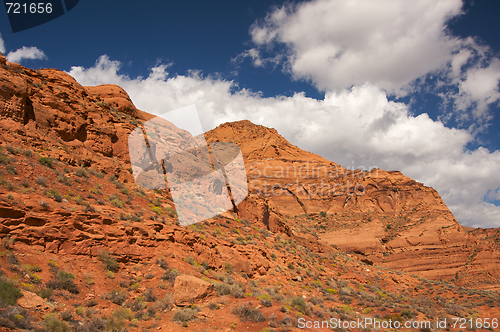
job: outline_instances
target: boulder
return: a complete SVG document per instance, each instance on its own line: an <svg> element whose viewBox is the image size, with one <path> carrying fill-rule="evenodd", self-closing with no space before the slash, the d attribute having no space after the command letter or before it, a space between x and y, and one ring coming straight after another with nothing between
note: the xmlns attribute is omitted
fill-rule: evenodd
<svg viewBox="0 0 500 332"><path fill-rule="evenodd" d="M180 306L188 306L197 303L199 303L211 297L215 296L216 292L213 284L210 283L193 276L187 275L180 275L175 279L173 296L175 305Z"/></svg>
<svg viewBox="0 0 500 332"><path fill-rule="evenodd" d="M50 309L50 307L41 297L34 293L21 289L21 291L23 295L23 297L19 298L17 302L18 305L23 308L28 309L42 310L43 311Z"/></svg>

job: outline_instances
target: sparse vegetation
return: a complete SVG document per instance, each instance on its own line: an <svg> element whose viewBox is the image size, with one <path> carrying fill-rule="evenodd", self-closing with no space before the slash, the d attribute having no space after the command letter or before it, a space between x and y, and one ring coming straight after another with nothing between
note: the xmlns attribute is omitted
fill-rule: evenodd
<svg viewBox="0 0 500 332"><path fill-rule="evenodd" d="M15 287L13 283L8 281L0 281L0 299L2 303L9 305L15 305L17 300L22 297L22 293L21 292L17 287Z"/></svg>
<svg viewBox="0 0 500 332"><path fill-rule="evenodd" d="M53 168L53 162L51 158L47 157L39 157L37 161L41 164L49 168Z"/></svg>
<svg viewBox="0 0 500 332"><path fill-rule="evenodd" d="M254 322L256 323L265 321L266 319L264 315L260 310L253 308L249 305L245 305L240 304L236 308L232 310L232 313L238 316L239 316L242 321L249 321Z"/></svg>

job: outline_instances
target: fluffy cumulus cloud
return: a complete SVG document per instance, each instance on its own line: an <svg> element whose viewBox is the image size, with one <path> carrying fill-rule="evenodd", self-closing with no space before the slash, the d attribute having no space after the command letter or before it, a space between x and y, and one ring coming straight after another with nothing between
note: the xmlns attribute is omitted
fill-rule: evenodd
<svg viewBox="0 0 500 332"><path fill-rule="evenodd" d="M308 80L324 91L336 91L367 83L374 85L395 96L403 96L421 87L415 83L422 81L429 85L427 80L419 80L431 74L438 78L435 88L447 88L440 95L460 113L457 119L488 119L487 112L489 106L499 100L498 87L500 68L497 60L489 62L490 56L488 48L477 44L473 38L461 38L450 35L446 25L450 19L462 14L462 0L417 0L413 1L399 0L314 0L309 2L289 3L274 9L262 20L253 25L250 31L255 47L242 53L241 57L249 57L256 66L262 66L271 61L281 61L283 68L295 78Z"/></svg>
<svg viewBox="0 0 500 332"><path fill-rule="evenodd" d="M18 49L15 51L10 52L6 55L6 59L10 62L20 63L24 60L28 59L33 60L39 60L46 59L46 56L44 52L36 47L29 47L23 46L22 48Z"/></svg>
<svg viewBox="0 0 500 332"><path fill-rule="evenodd" d="M6 50L4 42L0 33L0 52L5 55L6 59L10 62L21 63L24 59L37 60L41 60L47 58L44 52L36 47L28 47L24 46L20 48L15 51L12 51L6 54Z"/></svg>
<svg viewBox="0 0 500 332"><path fill-rule="evenodd" d="M310 79L320 88L324 90L339 89L368 82L388 90L395 90L421 76L441 68L445 63L449 62L454 51L459 47L460 41L447 35L443 28L447 19L460 13L462 4L460 0L419 0L410 2L403 0L363 0L355 1L333 0L318 0L296 4L287 4L273 11L262 21L254 25L251 30L252 39L257 46L268 46L274 43L283 43L288 46L289 54L287 60L291 72L298 78Z"/></svg>
<svg viewBox="0 0 500 332"><path fill-rule="evenodd" d="M210 129L221 123L244 119L276 129L288 140L304 149L314 152L350 168L369 168L375 166L390 170L401 170L407 175L437 189L458 220L464 225L488 227L499 226L500 208L483 200L484 195L490 195L495 201L500 185L500 174L497 166L500 162L500 152L491 153L481 148L471 152L464 148L474 138L469 131L450 128L424 114L413 116L406 104L388 101L386 92L374 84L364 83L351 88L328 92L323 100L309 98L300 92L290 97L281 96L266 98L247 90L233 91L233 82L203 76L196 71L185 75L168 75L168 65L159 65L152 69L148 77L132 78L120 72L120 63L103 55L92 68L73 67L69 73L84 85L111 83L120 85L127 91L138 108L151 113L158 114L192 104L197 105L204 129Z"/></svg>

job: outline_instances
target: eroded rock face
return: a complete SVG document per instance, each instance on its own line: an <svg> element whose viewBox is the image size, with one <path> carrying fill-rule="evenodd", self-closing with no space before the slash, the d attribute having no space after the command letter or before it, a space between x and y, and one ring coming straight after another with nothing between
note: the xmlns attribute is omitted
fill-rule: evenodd
<svg viewBox="0 0 500 332"><path fill-rule="evenodd" d="M174 296L174 303L178 306L188 306L193 304L198 303L204 302L212 297L216 294L215 290L214 285L210 283L190 275L179 275L175 280L173 298Z"/></svg>
<svg viewBox="0 0 500 332"><path fill-rule="evenodd" d="M250 195L238 208L239 216L253 222L262 221L269 230L291 236L309 249L318 252L326 250L331 245L363 256L366 261L394 269L417 273L428 278L450 280L462 285L491 288L490 277L500 278L500 270L497 263L500 256L500 248L495 242L487 239L498 239L499 233L495 230L468 232L459 224L435 190L411 179L396 171L386 171L379 169L368 171L348 169L292 145L279 135L275 130L255 125L247 120L222 125L206 134L208 141L232 141L239 145L244 155L249 183Z"/></svg>
<svg viewBox="0 0 500 332"><path fill-rule="evenodd" d="M247 120L224 124L205 134L207 141L230 141L239 145L243 153L251 193L233 214L241 220L246 219L253 227L264 228L287 239L292 239L313 252L329 252L335 250L332 246L361 255L367 261L375 264L417 273L430 278L451 280L460 285L495 288L500 277L498 265L500 236L497 230L466 230L456 220L435 190L413 180L396 171L372 170L350 170L290 144L273 129L255 125ZM31 70L7 61L0 55L0 138L4 145L11 143L73 166L86 166L103 173L108 178L113 176L125 185L135 183L130 168L128 136L136 127L154 116L136 109L126 92L118 86L110 85L83 87L67 74L53 69ZM230 262L237 270L252 277L266 274L269 269L269 259L264 251L249 245L245 251L226 240L208 241L174 225L166 225L148 220L139 225L123 225L107 215L121 216L120 208L107 207L100 213L67 212L60 209L45 209L29 194L21 194L15 199L26 204L22 207L2 202L0 209L0 235L17 237L18 243L33 246L50 253L86 255L97 255L100 248L109 248L110 252L119 254L122 261L135 261L142 257L153 257L166 248L208 263L212 268L220 268L224 262ZM180 145L186 138L186 132L172 126L172 141L179 142L168 146L175 151L182 150ZM30 162L22 162L17 167L32 173L35 179L39 170ZM144 200L138 206L149 211L151 202ZM103 191L117 188L106 183Z"/></svg>

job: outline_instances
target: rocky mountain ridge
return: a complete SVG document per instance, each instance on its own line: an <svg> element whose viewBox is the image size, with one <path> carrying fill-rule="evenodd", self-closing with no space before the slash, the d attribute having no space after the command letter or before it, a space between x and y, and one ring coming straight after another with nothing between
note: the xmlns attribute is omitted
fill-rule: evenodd
<svg viewBox="0 0 500 332"><path fill-rule="evenodd" d="M239 145L244 155L250 190L248 197L235 210L188 227L178 226L174 204L167 190L148 190L135 185L126 138L133 129L154 117L137 109L124 90L116 86L83 87L67 74L53 69L32 70L7 61L0 55L0 235L3 247L0 256L0 330L65 331L169 330L248 331L300 331L296 319L319 320L333 318L347 320L370 318L380 321L433 320L438 317L498 317L500 298L496 292L460 287L469 285L481 288L496 287L496 230L464 230L453 217L434 190L417 183L398 172L349 170L290 144L275 131L246 121L225 124L205 134L207 141L231 141ZM452 283L424 278L426 271L431 279L454 280L456 273L456 268L460 277ZM183 137L186 132L174 130L173 136ZM314 189L323 179L324 191ZM431 265L432 258L442 266ZM441 261L434 257L447 254Z"/></svg>

